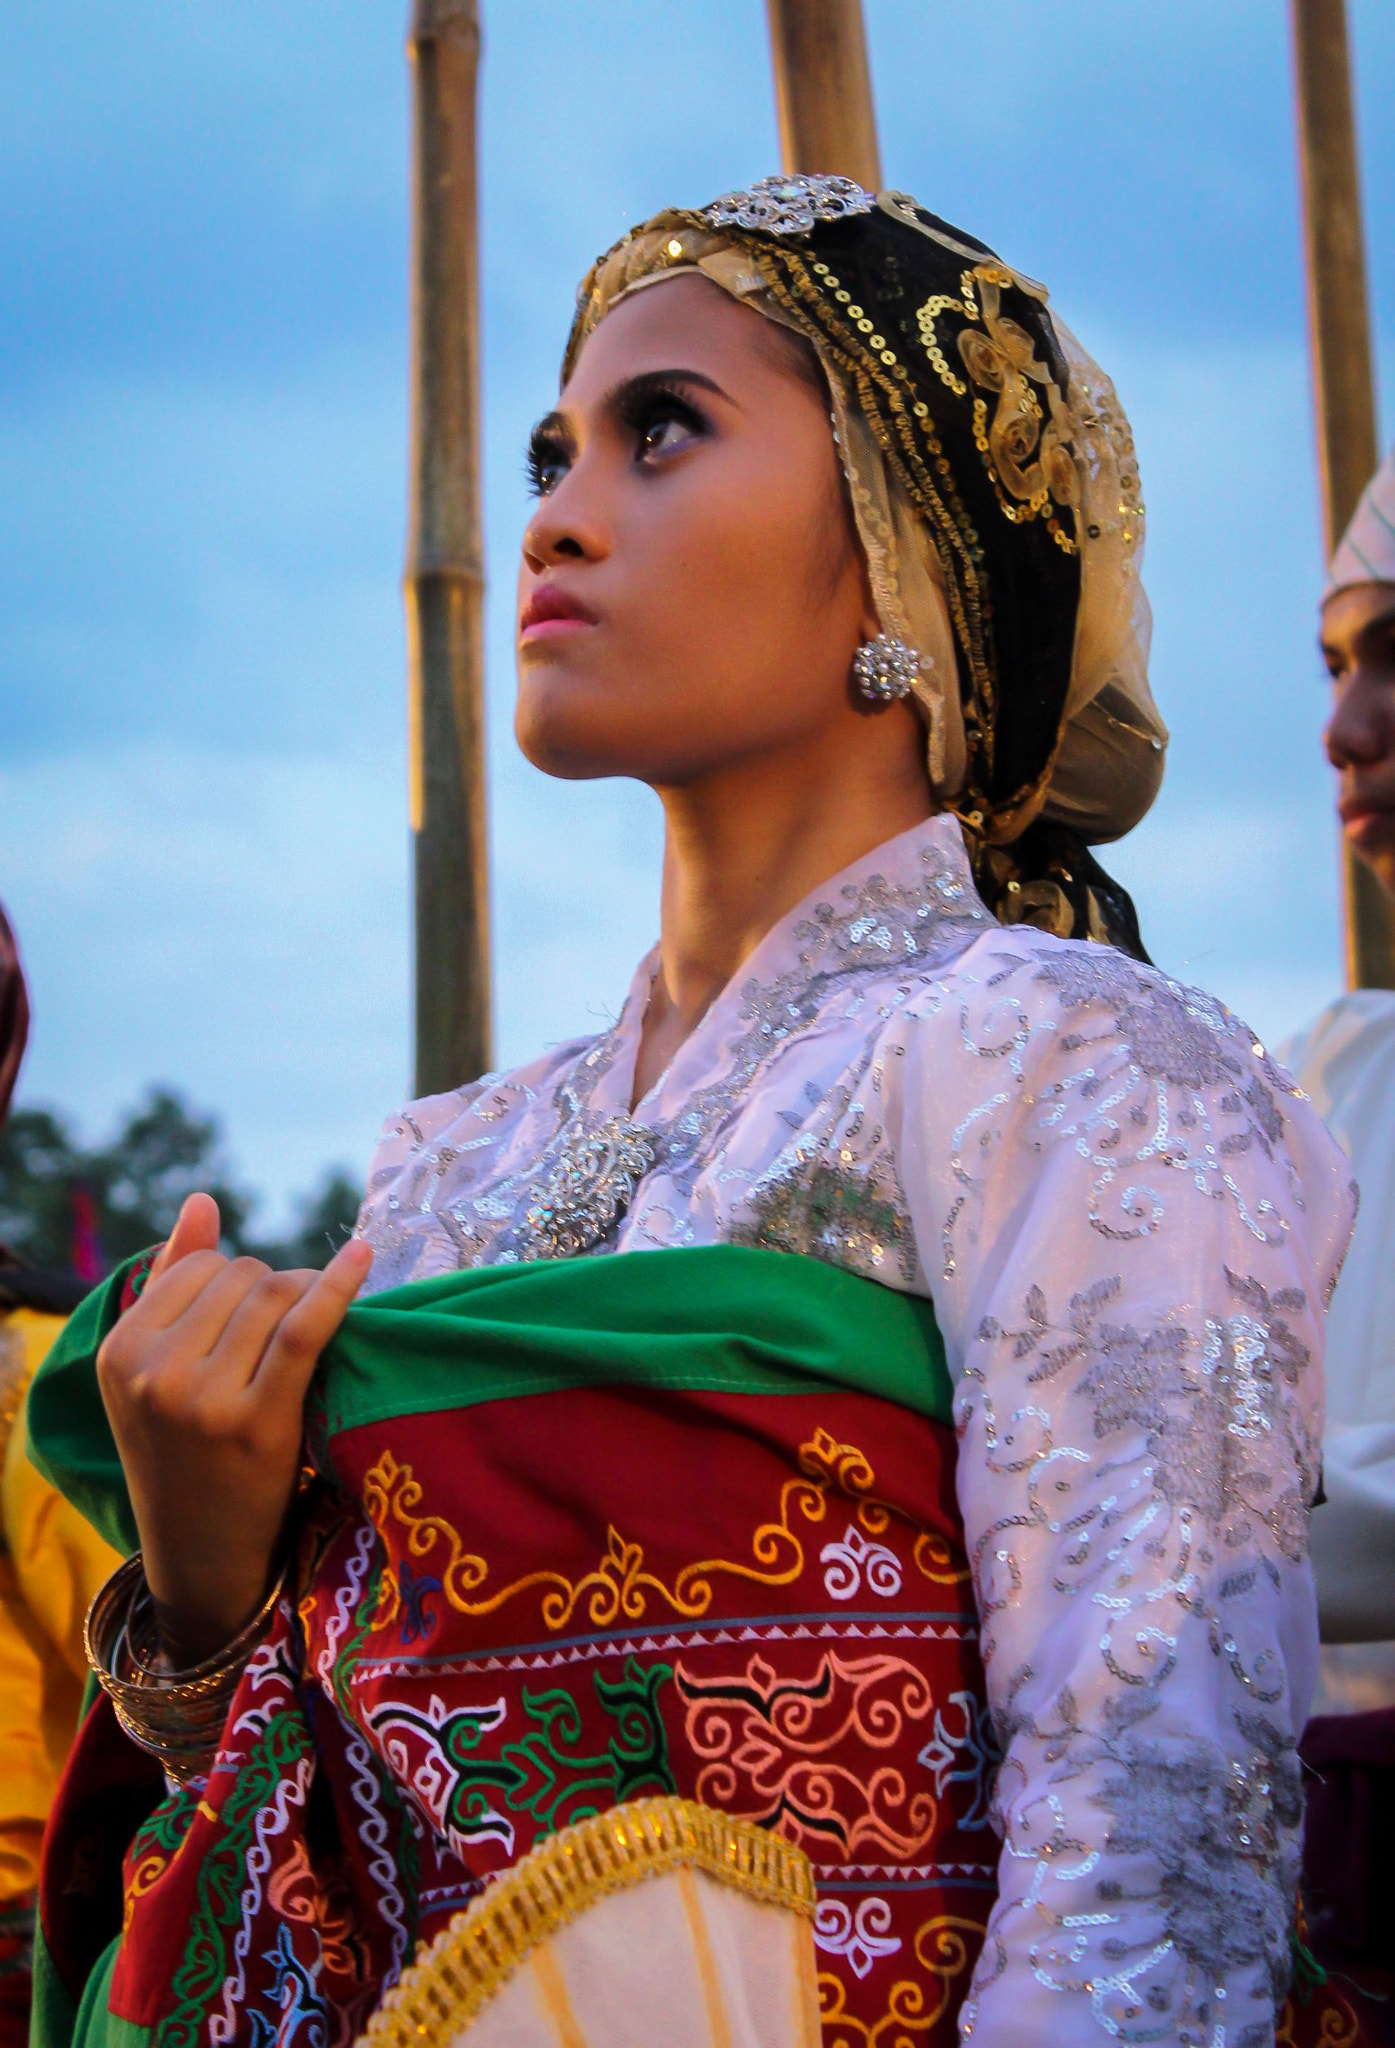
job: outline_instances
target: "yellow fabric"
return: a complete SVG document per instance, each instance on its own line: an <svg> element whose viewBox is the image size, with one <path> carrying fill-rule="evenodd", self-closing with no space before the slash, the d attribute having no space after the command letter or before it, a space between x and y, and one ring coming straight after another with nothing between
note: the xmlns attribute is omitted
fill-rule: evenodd
<svg viewBox="0 0 1395 2048"><path fill-rule="evenodd" d="M84 1616L94 1593L120 1562L119 1557L39 1474L28 1457L24 1406L29 1381L64 1325L61 1317L19 1309L0 1317L0 1519L5 1547L0 1557L0 1906L35 1885L43 1830L77 1726L86 1667L82 1638Z"/></svg>

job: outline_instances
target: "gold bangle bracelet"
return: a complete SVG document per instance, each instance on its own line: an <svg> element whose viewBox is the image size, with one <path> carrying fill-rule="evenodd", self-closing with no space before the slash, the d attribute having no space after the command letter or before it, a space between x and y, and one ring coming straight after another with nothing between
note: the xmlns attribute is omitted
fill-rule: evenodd
<svg viewBox="0 0 1395 2048"><path fill-rule="evenodd" d="M139 1551L126 1560L96 1594L85 1621L84 1644L89 1665L112 1702L120 1726L136 1745L159 1760L170 1775L181 1782L206 1772L216 1755L227 1713L246 1664L266 1632L285 1587L288 1569L283 1569L258 1611L229 1644L197 1665L175 1672L162 1667L157 1616Z"/></svg>

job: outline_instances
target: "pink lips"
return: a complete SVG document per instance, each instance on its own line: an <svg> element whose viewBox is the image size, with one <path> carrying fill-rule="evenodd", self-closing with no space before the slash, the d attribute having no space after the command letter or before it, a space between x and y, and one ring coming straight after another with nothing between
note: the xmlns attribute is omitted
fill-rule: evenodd
<svg viewBox="0 0 1395 2048"><path fill-rule="evenodd" d="M533 592L520 617L519 636L521 641L533 642L557 637L597 624L596 616L590 609L555 584L540 584Z"/></svg>

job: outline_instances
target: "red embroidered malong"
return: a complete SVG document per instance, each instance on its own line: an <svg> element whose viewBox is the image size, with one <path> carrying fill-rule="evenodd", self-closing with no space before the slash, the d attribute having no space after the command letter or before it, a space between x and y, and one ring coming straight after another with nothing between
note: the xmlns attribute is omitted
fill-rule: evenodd
<svg viewBox="0 0 1395 2048"><path fill-rule="evenodd" d="M825 2041L872 2042L892 2028L926 2044L949 2043L994 1893L997 1844L987 1822L993 1751L954 1490L948 1375L929 1305L807 1259L761 1250L712 1248L479 1271L402 1289L357 1308L327 1360L310 1427L318 1478L300 1542L298 1591L247 1668L209 1779L168 1796L98 1703L73 1761L47 1863L43 1925L51 1963L82 2010L79 2040L137 2029L159 2043L350 2043L403 1965L492 1879L560 1827L633 1798L673 1793L774 1830L809 1853L819 1889L815 1932ZM124 1933L93 1911L112 1877L92 1845L94 1820L122 1805L139 1824L106 1831L105 1860L124 1847ZM81 1328L53 1368L74 1382L101 1335Z"/></svg>

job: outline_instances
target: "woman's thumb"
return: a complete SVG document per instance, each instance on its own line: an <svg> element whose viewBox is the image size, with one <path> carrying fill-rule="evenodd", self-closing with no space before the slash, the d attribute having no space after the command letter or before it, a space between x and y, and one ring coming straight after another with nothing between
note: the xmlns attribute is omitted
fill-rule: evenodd
<svg viewBox="0 0 1395 2048"><path fill-rule="evenodd" d="M221 1219L216 1201L206 1193L194 1193L186 1198L169 1238L161 1248L151 1268L150 1279L155 1278L179 1260L196 1251L217 1250L221 1234Z"/></svg>

